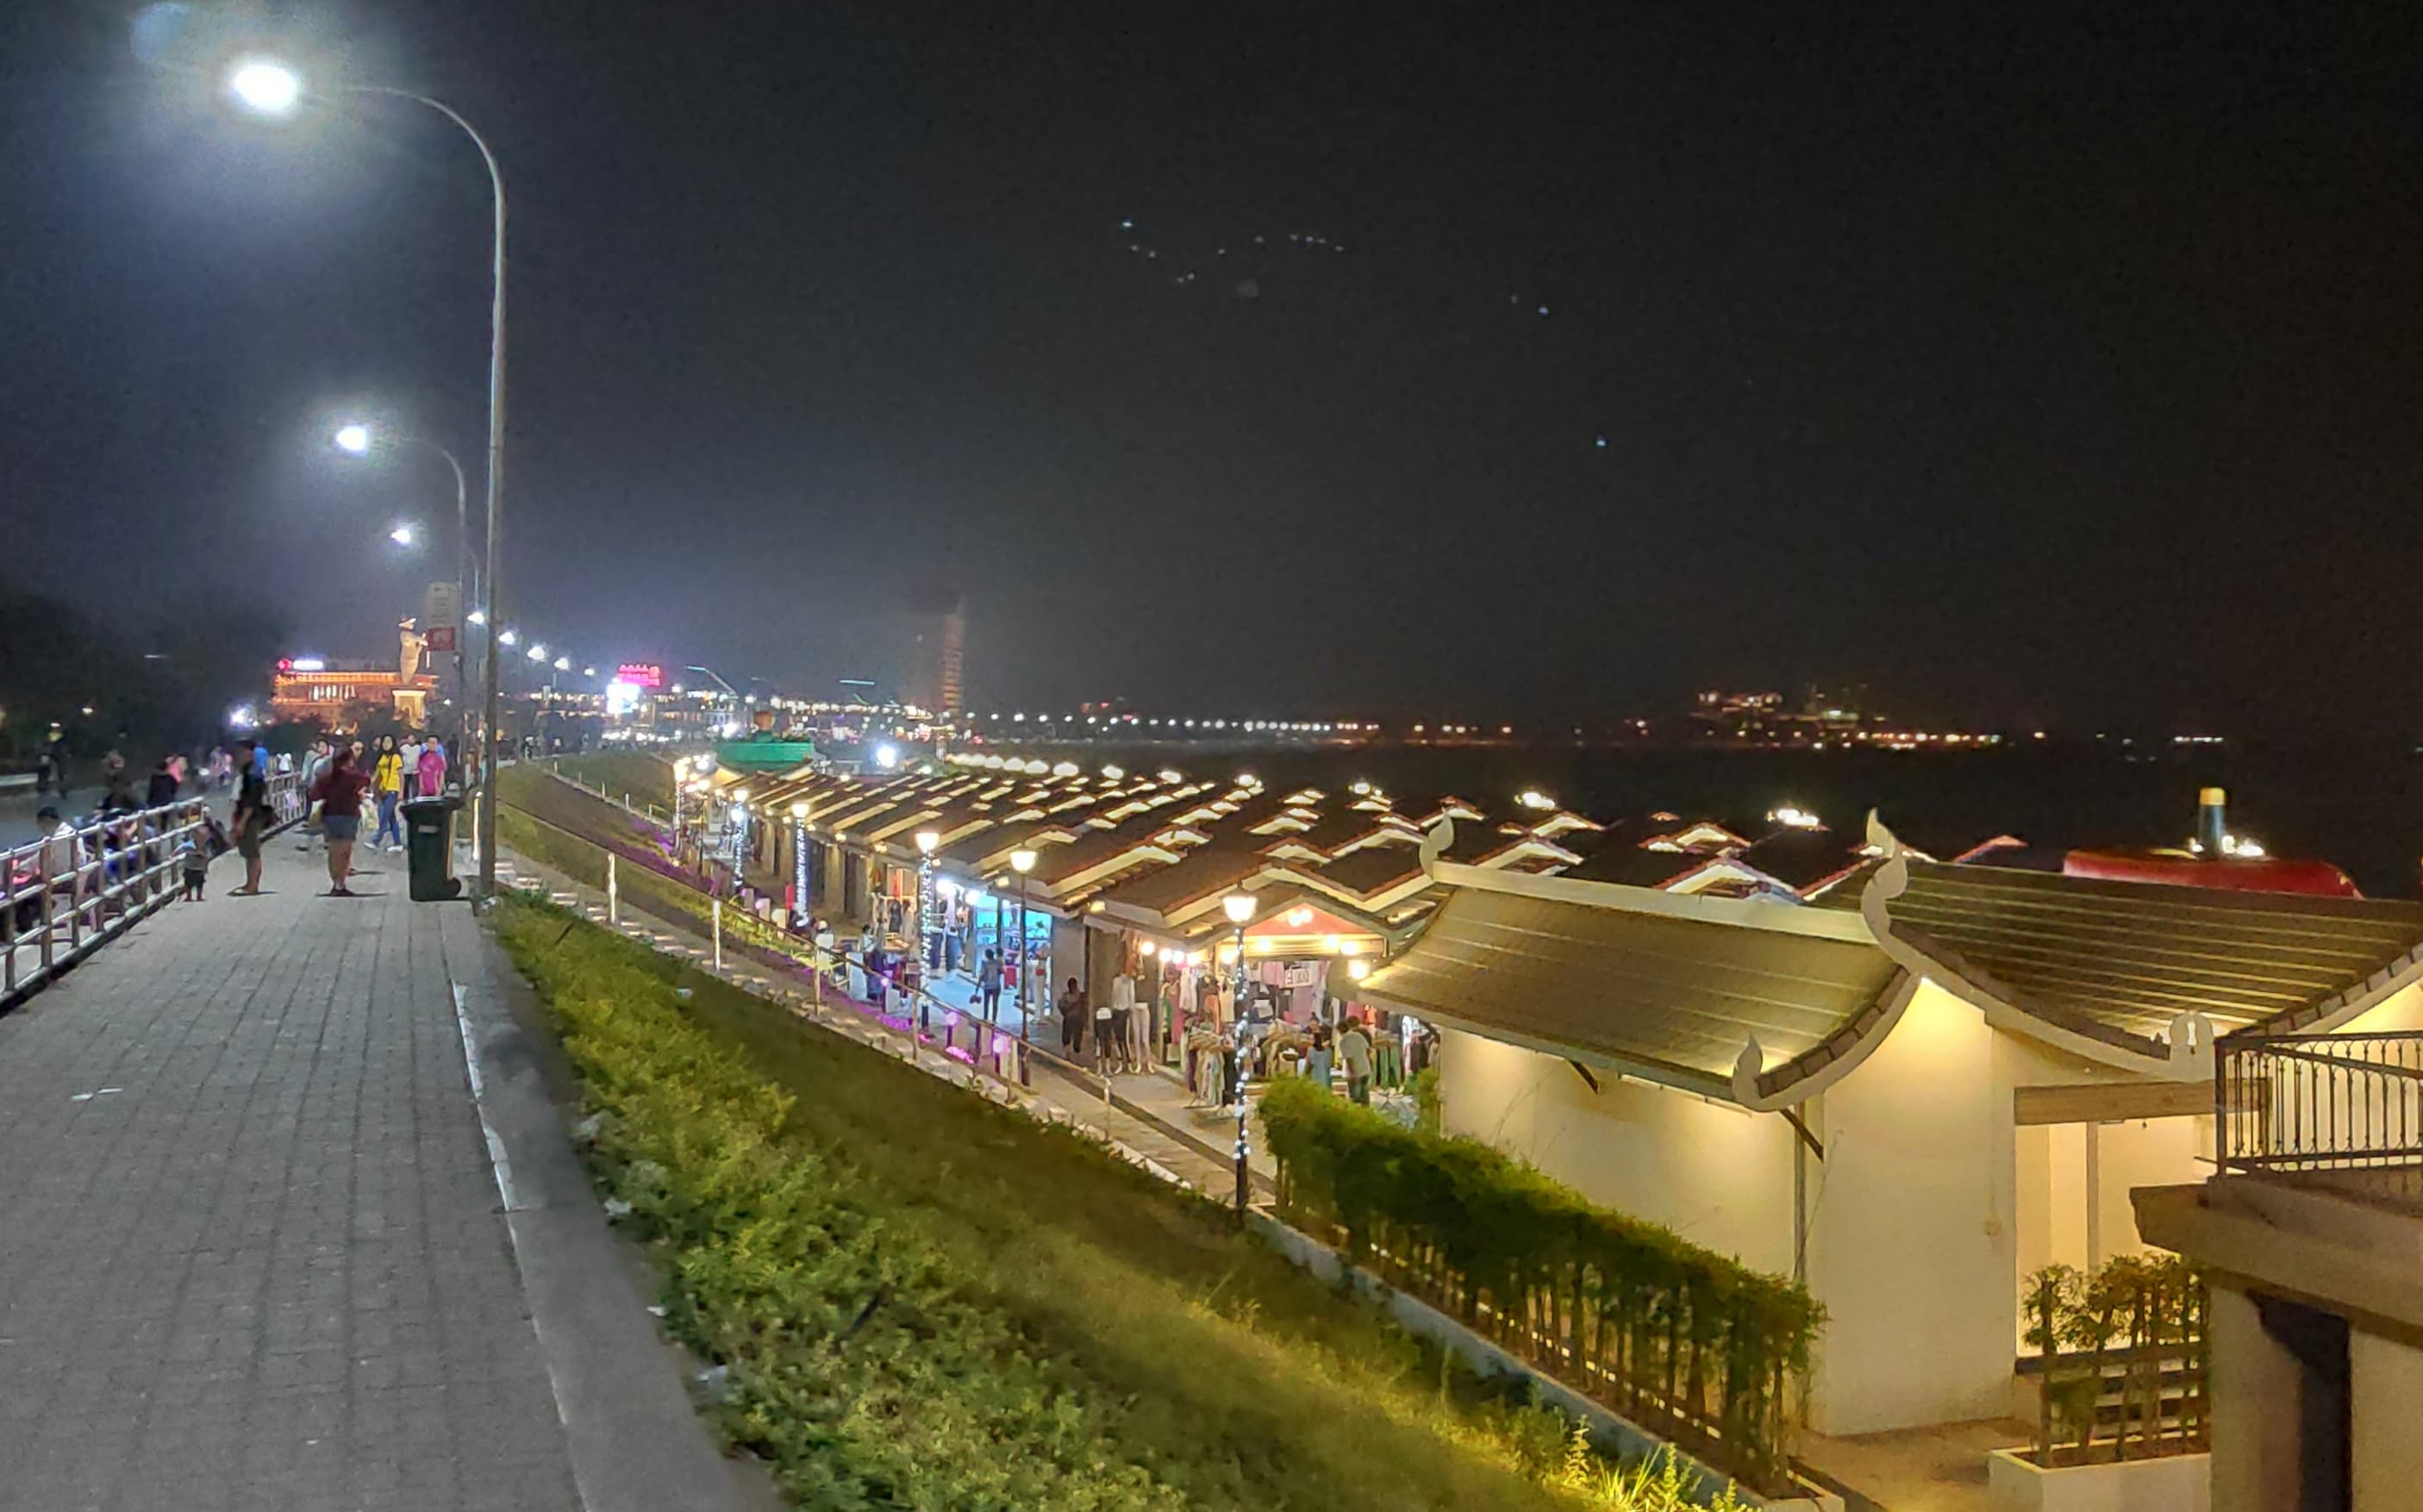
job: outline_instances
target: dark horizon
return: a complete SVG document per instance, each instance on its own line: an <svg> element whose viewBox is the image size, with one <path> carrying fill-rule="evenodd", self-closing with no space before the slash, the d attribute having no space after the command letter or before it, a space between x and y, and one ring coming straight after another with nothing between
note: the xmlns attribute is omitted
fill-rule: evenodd
<svg viewBox="0 0 2423 1512"><path fill-rule="evenodd" d="M852 674L905 683L913 653L908 601L966 595L970 702L983 708L1124 696L1142 708L1596 721L1681 704L1695 688L1865 684L1895 712L1977 726L2358 733L2423 683L2423 645L2387 629L2423 541L2411 418L2423 392L2423 205L2408 172L2423 135L2405 90L2415 18L1968 10L1741 15L1535 8L1519 12L993 10L561 10L512 0L480 8L344 4L250 12L242 28L318 68L429 89L481 123L502 155L515 207L506 615L592 661L696 661L813 692ZM448 525L443 469L343 467L323 441L333 417L373 404L477 464L484 411L486 188L467 145L404 105L274 130L237 121L134 56L126 13L88 8L9 18L6 403L10 574L105 614L128 594L273 605L325 655L372 654L428 575L380 539L397 517ZM182 16L183 46L234 11L197 5Z"/></svg>

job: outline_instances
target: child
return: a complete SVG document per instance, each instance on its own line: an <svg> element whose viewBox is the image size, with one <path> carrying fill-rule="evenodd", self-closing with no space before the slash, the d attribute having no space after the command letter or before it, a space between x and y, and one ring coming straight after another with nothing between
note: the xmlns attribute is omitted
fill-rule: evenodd
<svg viewBox="0 0 2423 1512"><path fill-rule="evenodd" d="M189 835L181 844L183 884L182 899L190 901L203 901L203 889L211 856L210 851Z"/></svg>

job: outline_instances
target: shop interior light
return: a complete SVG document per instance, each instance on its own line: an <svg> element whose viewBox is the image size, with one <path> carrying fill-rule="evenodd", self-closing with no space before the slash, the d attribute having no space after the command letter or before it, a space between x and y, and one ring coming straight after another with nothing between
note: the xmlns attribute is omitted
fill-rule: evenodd
<svg viewBox="0 0 2423 1512"><path fill-rule="evenodd" d="M1022 876L1032 871L1037 860L1037 851L1022 849L1012 851L1009 860L1013 871Z"/></svg>
<svg viewBox="0 0 2423 1512"><path fill-rule="evenodd" d="M1155 956L1158 952L1158 947L1155 941L1148 940L1141 941L1138 947L1140 955L1148 960Z"/></svg>
<svg viewBox="0 0 2423 1512"><path fill-rule="evenodd" d="M1350 979L1359 982L1369 977L1371 963L1367 959L1358 957L1349 960L1348 968Z"/></svg>
<svg viewBox="0 0 2423 1512"><path fill-rule="evenodd" d="M930 856L940 845L942 837L938 831L923 830L916 833L914 839L918 850L922 855Z"/></svg>
<svg viewBox="0 0 2423 1512"><path fill-rule="evenodd" d="M1252 917L1255 910L1255 900L1250 894L1239 892L1228 895L1223 899L1223 908L1226 915L1232 924L1243 925Z"/></svg>
<svg viewBox="0 0 2423 1512"><path fill-rule="evenodd" d="M791 804L790 811L794 820L803 821L808 814L809 806L805 801L799 801Z"/></svg>

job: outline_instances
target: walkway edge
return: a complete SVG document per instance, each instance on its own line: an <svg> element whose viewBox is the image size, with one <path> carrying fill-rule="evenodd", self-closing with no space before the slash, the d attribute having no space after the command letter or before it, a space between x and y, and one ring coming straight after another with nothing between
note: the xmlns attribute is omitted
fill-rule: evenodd
<svg viewBox="0 0 2423 1512"><path fill-rule="evenodd" d="M690 1357L661 1336L648 1310L637 1251L614 1234L574 1150L544 1070L548 1050L537 1038L535 998L499 946L465 907L444 907L443 939L448 973L453 980L471 1088L493 1162L524 1296L564 1430L582 1512L768 1512L780 1503L762 1469L724 1456L683 1385Z"/></svg>

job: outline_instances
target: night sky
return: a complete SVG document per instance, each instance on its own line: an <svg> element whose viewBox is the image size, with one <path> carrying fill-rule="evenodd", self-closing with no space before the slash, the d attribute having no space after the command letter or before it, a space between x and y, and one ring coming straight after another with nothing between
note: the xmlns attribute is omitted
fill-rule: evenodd
<svg viewBox="0 0 2423 1512"><path fill-rule="evenodd" d="M970 693L980 708L1125 695L1151 711L1588 717L1676 705L1694 686L1866 682L1895 710L2084 727L2407 727L2423 670L2410 586L2423 559L2423 126L2414 7L1655 6L641 5L482 2L280 7L256 24L322 69L427 89L479 121L503 157L515 211L507 617L588 661L701 661L805 692L908 668L911 601L946 584L967 595ZM293 613L299 651L377 654L425 575L383 540L401 515L443 524L443 468L345 466L320 440L337 414L366 403L477 459L484 426L486 187L469 146L435 117L398 103L269 129L212 110L193 80L137 64L124 9L84 3L8 8L0 204L0 571L102 608L125 592L268 599Z"/></svg>

